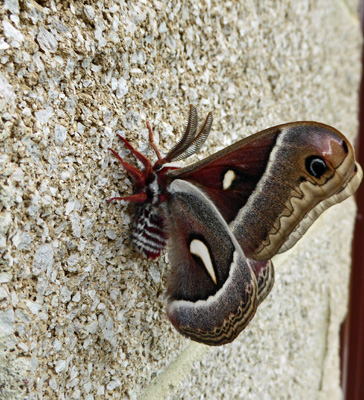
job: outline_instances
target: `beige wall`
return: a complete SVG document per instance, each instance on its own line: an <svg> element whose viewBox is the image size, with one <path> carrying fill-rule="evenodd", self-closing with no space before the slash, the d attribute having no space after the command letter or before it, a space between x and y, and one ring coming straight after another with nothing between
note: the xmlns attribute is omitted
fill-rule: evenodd
<svg viewBox="0 0 364 400"><path fill-rule="evenodd" d="M190 102L198 108L201 117L213 110L214 124L208 143L196 158L203 157L247 135L276 124L297 120L315 120L335 126L354 141L357 127L357 93L360 70L360 31L355 2L294 0L197 1L101 1L85 7L81 1L58 1L5 0L1 6L0 75L0 104L2 108L0 159L1 173L0 256L0 398L23 399L26 393L33 399L186 399L339 399L338 329L346 311L350 245L355 208L352 200L332 208L291 252L276 261L276 285L250 325L233 344L214 349L192 343L175 332L166 317L164 299L168 266L166 254L155 262L139 258L129 247L128 234L132 209L120 204L107 204L106 199L116 194L131 192L131 182L107 150L111 146L132 162L115 135L120 131L140 150L152 158L145 122L150 121L163 152L170 148L182 130Z"/></svg>

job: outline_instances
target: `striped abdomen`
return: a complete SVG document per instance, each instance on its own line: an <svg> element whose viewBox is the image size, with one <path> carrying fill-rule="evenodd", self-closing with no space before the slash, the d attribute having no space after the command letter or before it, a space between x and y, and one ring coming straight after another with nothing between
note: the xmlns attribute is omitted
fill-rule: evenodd
<svg viewBox="0 0 364 400"><path fill-rule="evenodd" d="M158 257L165 246L167 242L167 233L165 227L164 219L160 211L160 207L154 206L150 203L147 203L140 206L136 206L136 211L131 237L132 243L138 252L144 254L149 258L154 259Z"/></svg>

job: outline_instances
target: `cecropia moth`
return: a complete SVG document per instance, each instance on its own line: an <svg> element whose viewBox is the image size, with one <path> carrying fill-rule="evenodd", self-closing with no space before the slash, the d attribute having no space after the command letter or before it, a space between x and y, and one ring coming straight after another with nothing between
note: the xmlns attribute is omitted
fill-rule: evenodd
<svg viewBox="0 0 364 400"><path fill-rule="evenodd" d="M134 180L134 194L126 197L115 197L109 200L123 200L135 204L135 214L132 226L131 239L136 251L152 259L158 257L167 243L171 270L167 293L167 315L178 332L196 341L211 345L221 345L233 341L253 317L258 306L270 292L274 281L273 256L290 248L298 241L319 215L329 207L344 200L355 192L362 180L362 169L356 162L352 146L342 134L332 127L317 122L295 122L272 127L242 140L190 166L179 168L168 163L184 159L198 151L206 140L212 125L211 112L197 134L197 110L191 105L186 129L180 141L162 158L156 146L148 124L152 145L159 159L154 165L120 136L124 144L143 165L142 171L124 161L115 151L111 150Z"/></svg>

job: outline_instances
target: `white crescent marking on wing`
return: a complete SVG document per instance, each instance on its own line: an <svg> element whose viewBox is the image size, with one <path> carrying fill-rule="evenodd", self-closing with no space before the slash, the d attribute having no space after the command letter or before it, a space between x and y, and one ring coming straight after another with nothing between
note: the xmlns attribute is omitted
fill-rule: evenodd
<svg viewBox="0 0 364 400"><path fill-rule="evenodd" d="M199 257L202 261L208 273L215 285L217 285L217 281L215 272L212 263L208 248L207 248L205 244L199 240L195 239L193 239L190 244L190 250L191 254L193 254Z"/></svg>

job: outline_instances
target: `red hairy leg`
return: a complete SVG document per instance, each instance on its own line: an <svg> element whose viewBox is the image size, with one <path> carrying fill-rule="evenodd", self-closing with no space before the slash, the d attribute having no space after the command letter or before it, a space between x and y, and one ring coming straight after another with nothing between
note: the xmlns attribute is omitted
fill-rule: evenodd
<svg viewBox="0 0 364 400"><path fill-rule="evenodd" d="M122 159L117 152L110 148L109 149L116 157L122 165L125 170L131 175L134 180L136 186L144 187L146 182L146 175L141 171L132 165Z"/></svg>
<svg viewBox="0 0 364 400"><path fill-rule="evenodd" d="M149 160L141 153L134 148L125 138L118 134L119 137L122 141L127 149L129 149L134 156L142 163L144 167L144 171L141 171L132 165L127 162L123 160L117 152L110 148L109 149L116 157L122 165L125 170L131 175L134 181L135 187L142 188L146 185L146 181L149 176L153 173L153 169L151 164ZM109 202L115 200L123 200L129 202L142 204L146 201L147 197L146 193L143 192L132 195L123 197L114 197L107 200ZM154 136L151 127L147 121L147 126L149 133L150 142L156 154L160 163L163 159L154 140Z"/></svg>
<svg viewBox="0 0 364 400"><path fill-rule="evenodd" d="M107 202L109 202L115 200L119 201L122 200L133 203L139 203L141 204L145 202L147 198L147 197L146 193L138 193L140 194L129 195L131 196L119 197L114 197L107 200Z"/></svg>
<svg viewBox="0 0 364 400"><path fill-rule="evenodd" d="M143 171L145 175L149 175L151 173L152 169L151 163L150 162L143 154L138 151L123 137L119 134L118 135L119 137L123 142L126 148L130 150L133 155L142 163L144 167L144 171Z"/></svg>
<svg viewBox="0 0 364 400"><path fill-rule="evenodd" d="M150 143L156 154L159 162L163 160L163 158L160 153L158 148L154 140L154 136L151 128L148 122L146 122L147 127L149 132L149 137Z"/></svg>

